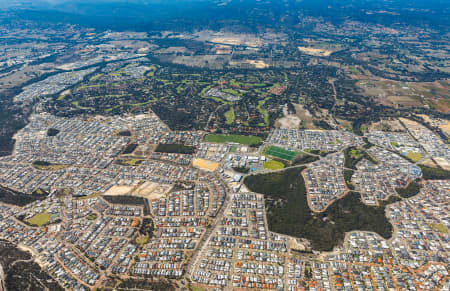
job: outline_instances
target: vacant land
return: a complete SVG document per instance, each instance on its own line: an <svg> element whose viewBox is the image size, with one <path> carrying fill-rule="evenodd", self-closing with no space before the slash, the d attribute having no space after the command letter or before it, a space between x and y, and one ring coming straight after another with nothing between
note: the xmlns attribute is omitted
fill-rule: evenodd
<svg viewBox="0 0 450 291"><path fill-rule="evenodd" d="M158 199L165 196L172 188L172 186L167 184L162 184L154 182L146 181L131 193L133 196L137 196L146 198L150 200L157 199Z"/></svg>
<svg viewBox="0 0 450 291"><path fill-rule="evenodd" d="M315 56L321 57L325 57L329 56L334 52L331 50L329 50L321 48L303 47L298 47L299 51L300 51L305 54Z"/></svg>
<svg viewBox="0 0 450 291"><path fill-rule="evenodd" d="M193 160L193 166L203 170L210 171L215 171L220 165L219 163L203 159L198 158Z"/></svg>
<svg viewBox="0 0 450 291"><path fill-rule="evenodd" d="M69 167L71 165L61 164L54 164L43 161L34 161L32 164L33 167L39 170L46 171L55 171Z"/></svg>
<svg viewBox="0 0 450 291"><path fill-rule="evenodd" d="M263 166L265 168L263 169L276 170L282 169L284 168L284 164L278 161L273 160L269 160L265 162Z"/></svg>
<svg viewBox="0 0 450 291"><path fill-rule="evenodd" d="M385 206L375 207L364 205L361 201L360 194L356 192L351 192L343 198L330 205L325 212L318 214L314 213L308 208L305 185L300 171L306 168L302 167L273 173L248 176L244 181L247 187L252 191L264 194L266 199L267 215L270 230L275 232L309 239L313 248L317 250L328 251L332 249L343 241L345 232L354 230L373 231L388 239L392 234L392 226L385 216Z"/></svg>
<svg viewBox="0 0 450 291"><path fill-rule="evenodd" d="M234 135L211 134L210 134L205 136L205 142L218 143L228 143L226 142L234 143L238 143L246 145L256 145L262 142L262 139L258 137L254 136Z"/></svg>
<svg viewBox="0 0 450 291"><path fill-rule="evenodd" d="M105 195L109 195L113 196L130 194L130 192L136 187L134 186L119 185L115 185L113 186L105 192Z"/></svg>
<svg viewBox="0 0 450 291"><path fill-rule="evenodd" d="M269 146L264 150L264 154L265 154L282 159L289 161L292 161L298 154L297 152L286 150L282 148L274 146Z"/></svg>
<svg viewBox="0 0 450 291"><path fill-rule="evenodd" d="M137 159L120 159L122 160L117 160L116 163L123 166L137 166L143 162L143 160Z"/></svg>

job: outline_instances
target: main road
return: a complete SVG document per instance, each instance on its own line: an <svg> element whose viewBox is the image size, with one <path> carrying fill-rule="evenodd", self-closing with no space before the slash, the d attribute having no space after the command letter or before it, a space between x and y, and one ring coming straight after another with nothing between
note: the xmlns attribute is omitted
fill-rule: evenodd
<svg viewBox="0 0 450 291"><path fill-rule="evenodd" d="M231 190L227 189L225 198L224 202L219 211L215 217L212 223L206 230L200 241L198 243L196 250L186 266L186 271L188 276L191 280L197 265L198 261L202 254L206 252L208 245L213 233L217 226L222 220L226 209L228 209L230 200L230 191Z"/></svg>

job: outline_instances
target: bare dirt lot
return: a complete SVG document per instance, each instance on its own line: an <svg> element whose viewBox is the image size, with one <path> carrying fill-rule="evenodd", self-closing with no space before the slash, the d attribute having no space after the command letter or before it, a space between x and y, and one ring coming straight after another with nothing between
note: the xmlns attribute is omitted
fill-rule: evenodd
<svg viewBox="0 0 450 291"><path fill-rule="evenodd" d="M416 122L409 119L403 118L402 117L398 119L410 130L423 130L424 128L425 127Z"/></svg>
<svg viewBox="0 0 450 291"><path fill-rule="evenodd" d="M110 188L105 194L106 195L116 196L123 195L127 195L141 197L149 199L149 200L158 199L165 196L172 188L172 186L167 184L163 184L147 181L141 184L129 186L127 185L115 185Z"/></svg>
<svg viewBox="0 0 450 291"><path fill-rule="evenodd" d="M199 168L203 170L210 171L215 171L220 165L219 163L203 159L200 159L198 158L193 160L193 166Z"/></svg>
<svg viewBox="0 0 450 291"><path fill-rule="evenodd" d="M372 122L368 127L369 131L405 131L405 129L398 120L387 120L385 119L378 122Z"/></svg>
<svg viewBox="0 0 450 291"><path fill-rule="evenodd" d="M418 116L424 119L424 121L431 125L432 126L436 126L440 128L443 132L450 136L450 121L448 120L441 119L435 118L437 119L432 119L428 116L423 114Z"/></svg>
<svg viewBox="0 0 450 291"><path fill-rule="evenodd" d="M241 61L231 61L228 63L232 66L240 66L244 64L247 64L252 66L258 69L262 69L270 67L271 66L262 60L243 60Z"/></svg>
<svg viewBox="0 0 450 291"><path fill-rule="evenodd" d="M294 105L296 112L296 116L301 120L302 124L303 127L311 129L316 129L316 127L313 123L314 118L310 112L301 104L294 104Z"/></svg>
<svg viewBox="0 0 450 291"><path fill-rule="evenodd" d="M170 191L172 187L171 185L155 183L155 182L146 181L134 191L133 191L132 195L146 198L150 200L157 199L163 197Z"/></svg>
<svg viewBox="0 0 450 291"><path fill-rule="evenodd" d="M306 47L299 46L298 49L303 53L309 55L321 57L326 57L331 55L331 54L335 51L322 48L318 48Z"/></svg>
<svg viewBox="0 0 450 291"><path fill-rule="evenodd" d="M426 82L402 82L389 80L378 78L363 79L363 76L358 75L357 78L361 80L355 84L359 87L364 90L365 95L375 98L380 103L388 106L401 107L418 107L427 106L441 112L446 113L450 113L450 99L449 101L450 81L444 80L445 81Z"/></svg>
<svg viewBox="0 0 450 291"><path fill-rule="evenodd" d="M295 129L299 128L301 121L301 119L297 116L292 114L288 114L288 110L286 105L285 107L284 105L283 110L284 117L283 117L279 119L275 122L275 126L280 128L291 129Z"/></svg>
<svg viewBox="0 0 450 291"><path fill-rule="evenodd" d="M105 192L105 195L109 195L113 196L126 195L131 193L131 191L136 187L134 186L129 186L115 185L113 186Z"/></svg>

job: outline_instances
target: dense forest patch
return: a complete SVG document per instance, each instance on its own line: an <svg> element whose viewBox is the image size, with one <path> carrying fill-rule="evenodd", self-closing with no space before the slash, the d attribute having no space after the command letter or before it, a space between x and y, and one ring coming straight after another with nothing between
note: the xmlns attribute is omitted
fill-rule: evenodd
<svg viewBox="0 0 450 291"><path fill-rule="evenodd" d="M18 248L13 244L5 240L0 240L0 263L3 267L4 271L5 279L4 283L7 290L56 290L54 291L64 290L59 284L36 263L28 260L32 259L31 254Z"/></svg>
<svg viewBox="0 0 450 291"><path fill-rule="evenodd" d="M440 168L434 168L423 165L419 165L422 171L423 178L426 180L445 180L450 179L450 171L445 170Z"/></svg>
<svg viewBox="0 0 450 291"><path fill-rule="evenodd" d="M195 152L195 147L191 146L187 146L182 144L158 144L157 149L156 147L155 152L171 153L190 154L194 154Z"/></svg>
<svg viewBox="0 0 450 291"><path fill-rule="evenodd" d="M413 181L409 183L409 185L405 188L396 188L396 192L402 197L405 198L409 198L416 195L420 192L421 186L420 188L420 184L415 181Z"/></svg>
<svg viewBox="0 0 450 291"><path fill-rule="evenodd" d="M379 163L371 156L365 151L355 147L350 147L344 150L345 160L345 167L347 168L357 170L356 166L358 162L362 160L364 158L375 164Z"/></svg>
<svg viewBox="0 0 450 291"><path fill-rule="evenodd" d="M367 206L361 202L361 198L359 192L351 192L328 207L326 211L321 213L313 213L307 203L306 189L301 172L306 167L301 167L273 173L248 176L244 181L245 185L252 191L264 194L266 199L267 215L270 230L275 232L310 239L313 250L328 251L343 242L345 232L356 230L373 231L388 239L392 234L392 226L385 216L385 205L378 207Z"/></svg>
<svg viewBox="0 0 450 291"><path fill-rule="evenodd" d="M130 145L129 143L125 149L124 148L123 154L130 154L134 152L134 151L138 146L138 144L134 143L130 143Z"/></svg>
<svg viewBox="0 0 450 291"><path fill-rule="evenodd" d="M57 129L53 128L49 128L47 131L47 136L56 136L60 131Z"/></svg>
<svg viewBox="0 0 450 291"><path fill-rule="evenodd" d="M42 200L46 198L46 194L48 194L49 193L37 194L29 194L23 193L10 189L0 186L0 201L4 203L20 206L24 206L37 200Z"/></svg>

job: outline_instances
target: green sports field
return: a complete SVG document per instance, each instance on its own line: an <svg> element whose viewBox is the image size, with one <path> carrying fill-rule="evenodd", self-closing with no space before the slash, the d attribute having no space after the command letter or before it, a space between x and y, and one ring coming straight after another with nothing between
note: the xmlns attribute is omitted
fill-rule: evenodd
<svg viewBox="0 0 450 291"><path fill-rule="evenodd" d="M298 155L298 153L293 151L286 150L282 148L274 146L270 146L265 149L264 153L268 155L286 160L291 161Z"/></svg>
<svg viewBox="0 0 450 291"><path fill-rule="evenodd" d="M43 212L35 215L26 221L30 224L40 227L44 225L50 221L51 217L47 212Z"/></svg>
<svg viewBox="0 0 450 291"><path fill-rule="evenodd" d="M246 145L254 145L258 144L262 142L261 138L255 136L233 135L211 134L207 135L206 135L204 140L207 142L218 143L234 142Z"/></svg>

